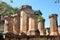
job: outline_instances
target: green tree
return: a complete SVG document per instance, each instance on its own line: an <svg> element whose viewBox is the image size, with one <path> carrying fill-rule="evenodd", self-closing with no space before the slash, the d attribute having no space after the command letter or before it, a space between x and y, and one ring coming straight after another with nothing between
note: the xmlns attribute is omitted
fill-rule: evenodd
<svg viewBox="0 0 60 40"><path fill-rule="evenodd" d="M0 2L0 14L5 15L9 15L9 16L16 13L19 13L21 11L17 8L14 8L4 2Z"/></svg>
<svg viewBox="0 0 60 40"><path fill-rule="evenodd" d="M0 14L7 14L11 11L12 7L4 2L1 2L0 5Z"/></svg>

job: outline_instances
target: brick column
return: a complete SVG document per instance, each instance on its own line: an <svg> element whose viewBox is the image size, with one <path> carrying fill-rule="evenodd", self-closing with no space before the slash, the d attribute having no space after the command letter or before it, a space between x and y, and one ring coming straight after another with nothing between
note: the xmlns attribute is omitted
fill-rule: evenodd
<svg viewBox="0 0 60 40"><path fill-rule="evenodd" d="M20 31L21 33L25 33L26 34L28 30L27 31L28 27L28 15L31 11L32 10L31 6L27 5L23 5L20 10L21 10L20 15Z"/></svg>
<svg viewBox="0 0 60 40"><path fill-rule="evenodd" d="M4 33L13 33L13 17L9 16L11 17L6 17L5 20L4 29Z"/></svg>
<svg viewBox="0 0 60 40"><path fill-rule="evenodd" d="M38 15L34 14L30 14L29 19L29 35L39 35L38 28Z"/></svg>
<svg viewBox="0 0 60 40"><path fill-rule="evenodd" d="M20 14L16 14L12 16L14 17L13 20L13 33L18 35L20 32Z"/></svg>
<svg viewBox="0 0 60 40"><path fill-rule="evenodd" d="M45 19L39 19L38 22L38 28L40 32L40 35L44 35L44 28L45 24L43 23L45 23Z"/></svg>
<svg viewBox="0 0 60 40"><path fill-rule="evenodd" d="M53 14L49 16L50 22L50 35L54 35L52 36L58 35L58 27L57 16L59 15L55 14Z"/></svg>

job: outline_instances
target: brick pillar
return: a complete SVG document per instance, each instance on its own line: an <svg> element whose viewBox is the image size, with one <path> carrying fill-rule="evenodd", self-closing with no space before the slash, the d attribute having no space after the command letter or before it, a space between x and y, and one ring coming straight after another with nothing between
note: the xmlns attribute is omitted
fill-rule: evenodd
<svg viewBox="0 0 60 40"><path fill-rule="evenodd" d="M38 22L38 28L40 32L40 35L44 35L44 28L45 24L43 23L45 23L45 19L39 19Z"/></svg>
<svg viewBox="0 0 60 40"><path fill-rule="evenodd" d="M4 33L13 33L13 17L6 17L5 20L4 29Z"/></svg>
<svg viewBox="0 0 60 40"><path fill-rule="evenodd" d="M30 14L29 19L29 35L39 35L38 28L38 15L32 14Z"/></svg>
<svg viewBox="0 0 60 40"><path fill-rule="evenodd" d="M49 16L50 22L50 35L54 35L52 36L58 35L58 27L57 16L59 15L55 14L53 14Z"/></svg>
<svg viewBox="0 0 60 40"><path fill-rule="evenodd" d="M14 17L13 20L13 33L18 35L20 32L20 14L16 14L12 16Z"/></svg>
<svg viewBox="0 0 60 40"><path fill-rule="evenodd" d="M20 31L21 33L25 33L26 34L28 30L27 31L28 27L28 15L31 11L32 10L31 6L27 5L23 5L20 10L21 10L20 15Z"/></svg>

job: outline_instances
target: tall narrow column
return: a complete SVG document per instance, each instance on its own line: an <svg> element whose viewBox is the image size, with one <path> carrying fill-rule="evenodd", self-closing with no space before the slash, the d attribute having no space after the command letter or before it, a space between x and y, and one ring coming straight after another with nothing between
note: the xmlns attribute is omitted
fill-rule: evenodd
<svg viewBox="0 0 60 40"><path fill-rule="evenodd" d="M4 29L4 33L13 33L13 17L6 17L5 20Z"/></svg>
<svg viewBox="0 0 60 40"><path fill-rule="evenodd" d="M16 14L12 16L14 17L13 20L13 33L17 35L19 35L20 31L20 14Z"/></svg>
<svg viewBox="0 0 60 40"><path fill-rule="evenodd" d="M44 35L44 28L45 24L43 23L45 23L45 19L39 19L38 22L38 28L40 32L40 35Z"/></svg>
<svg viewBox="0 0 60 40"><path fill-rule="evenodd" d="M32 10L31 6L27 5L23 5L20 10L21 10L20 17L20 31L21 33L25 33L26 34L28 30L27 31L28 27L28 15L31 11Z"/></svg>
<svg viewBox="0 0 60 40"><path fill-rule="evenodd" d="M34 14L30 14L29 19L29 35L39 35L38 28L38 15Z"/></svg>
<svg viewBox="0 0 60 40"><path fill-rule="evenodd" d="M55 14L53 14L49 16L50 20L50 35L54 35L52 36L58 35L58 27L57 16L59 15Z"/></svg>

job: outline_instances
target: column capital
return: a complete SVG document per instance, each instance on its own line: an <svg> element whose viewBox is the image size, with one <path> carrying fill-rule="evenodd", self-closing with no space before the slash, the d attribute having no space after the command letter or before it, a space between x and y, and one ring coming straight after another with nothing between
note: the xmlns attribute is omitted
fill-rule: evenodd
<svg viewBox="0 0 60 40"><path fill-rule="evenodd" d="M43 21L44 23L45 21L45 19L38 19L39 22Z"/></svg>
<svg viewBox="0 0 60 40"><path fill-rule="evenodd" d="M22 5L20 9L21 11L28 8L31 9L32 9L32 7L28 5Z"/></svg>
<svg viewBox="0 0 60 40"><path fill-rule="evenodd" d="M50 17L48 18L55 17L56 16L57 18L58 14L52 14L48 16Z"/></svg>

